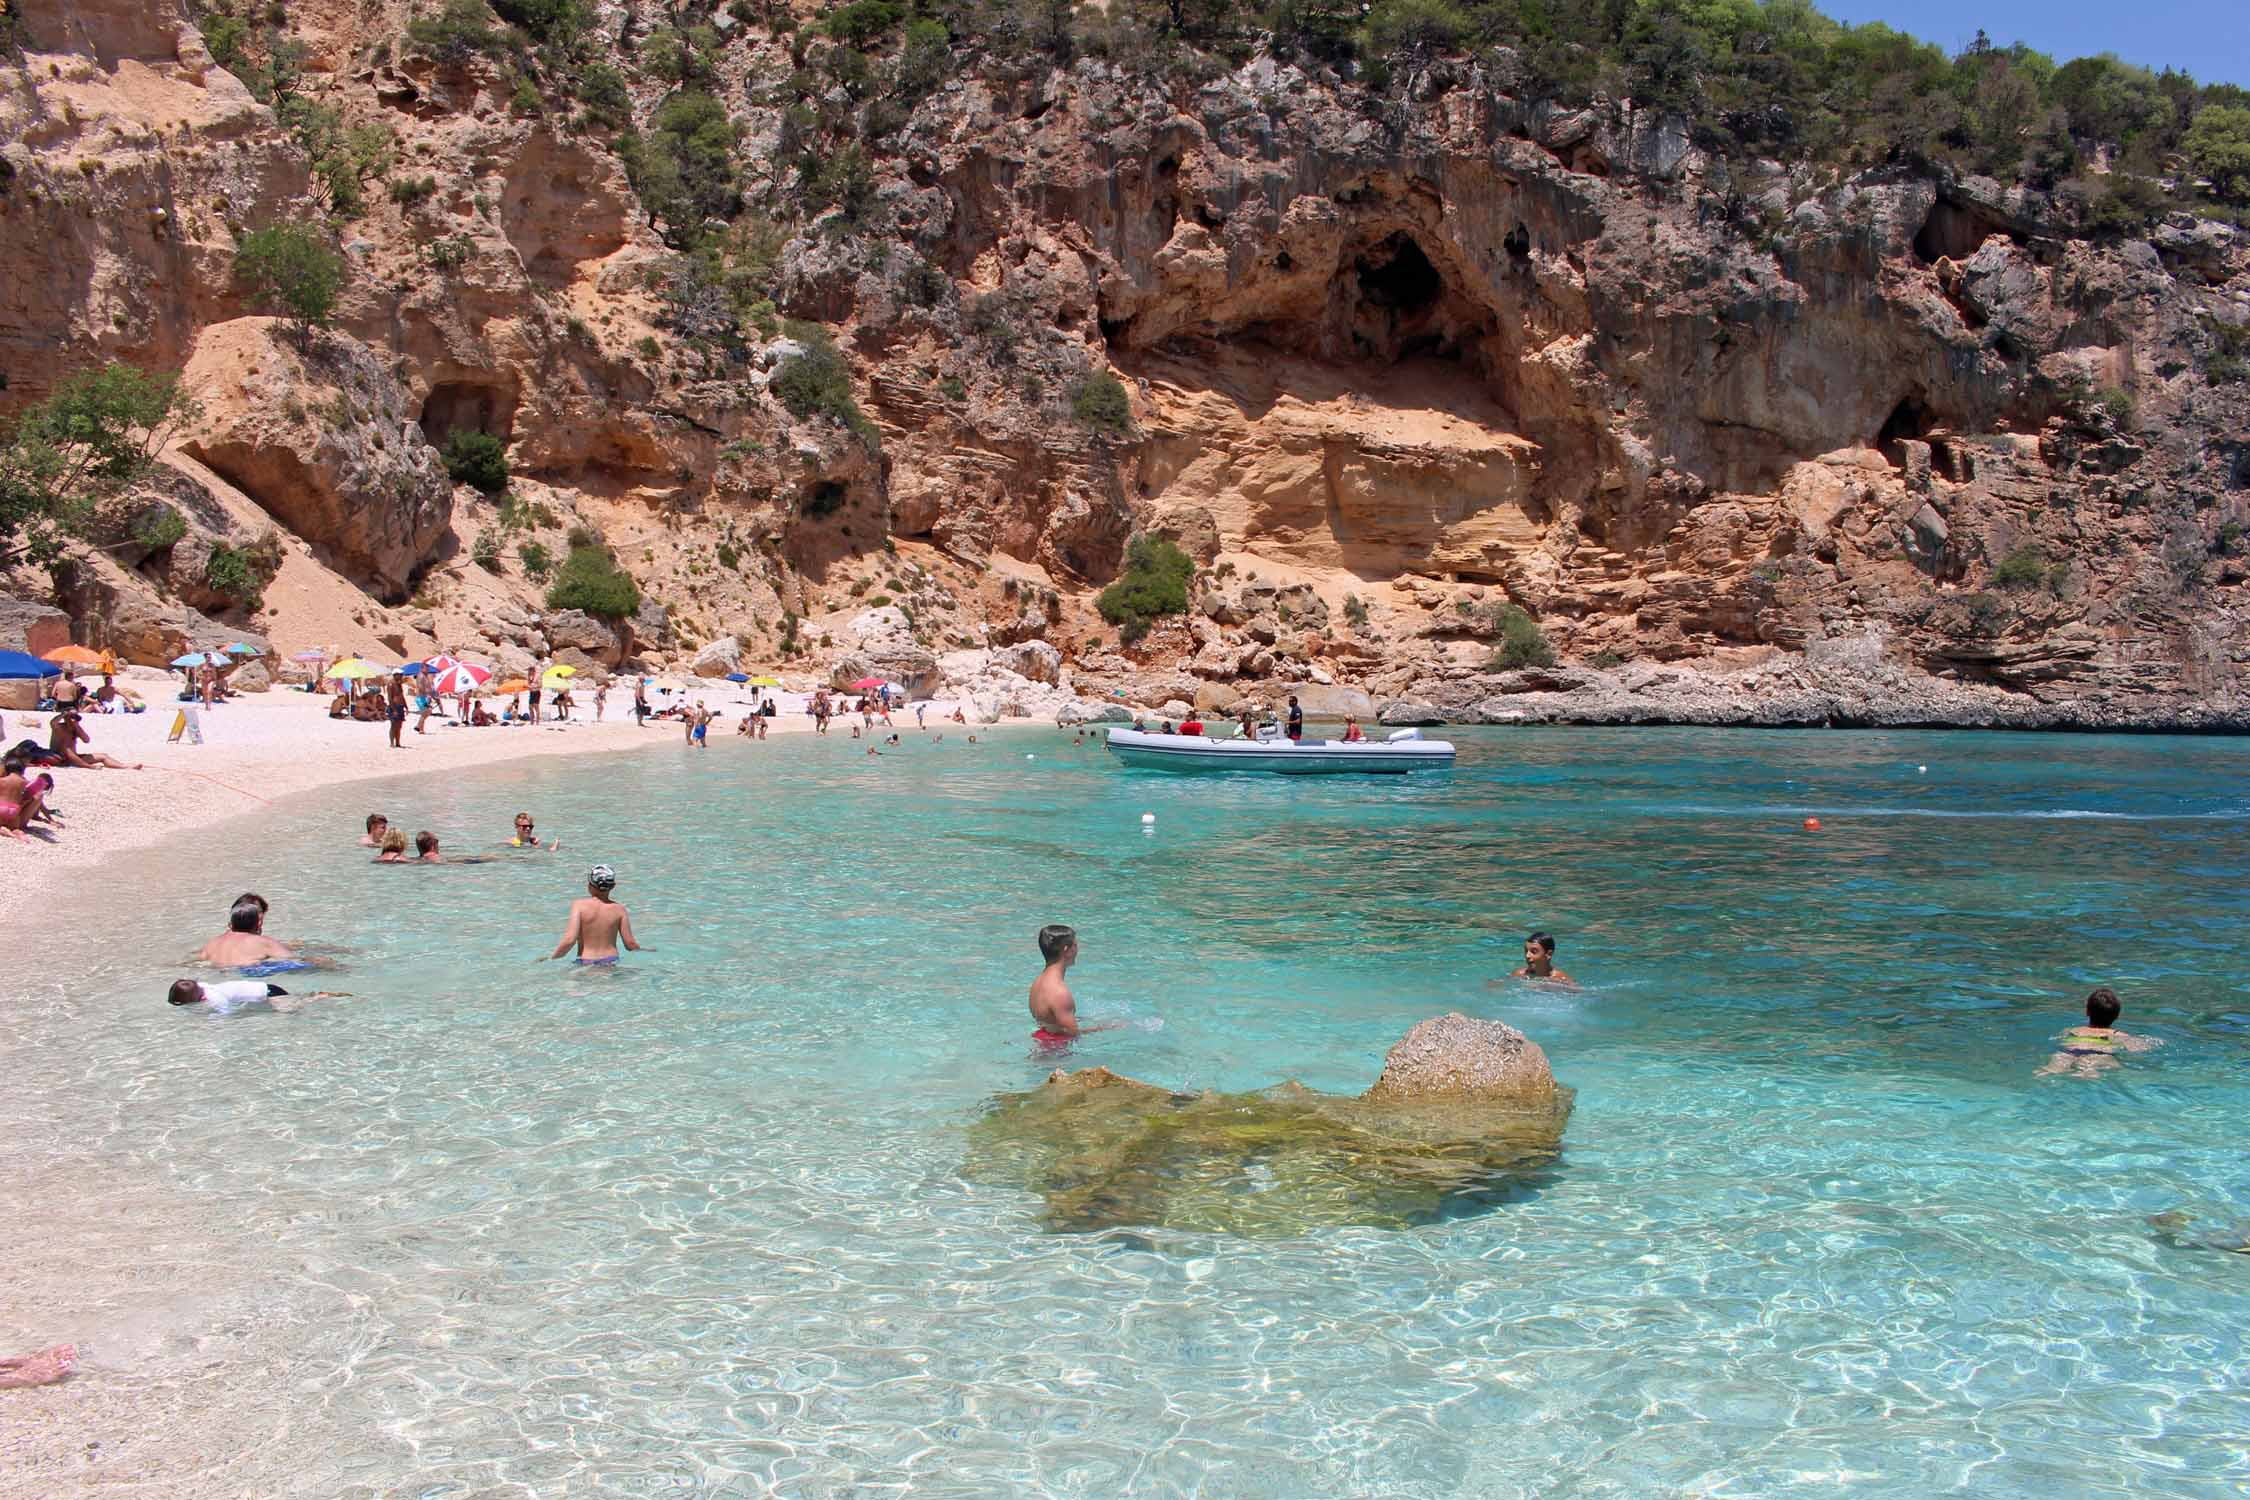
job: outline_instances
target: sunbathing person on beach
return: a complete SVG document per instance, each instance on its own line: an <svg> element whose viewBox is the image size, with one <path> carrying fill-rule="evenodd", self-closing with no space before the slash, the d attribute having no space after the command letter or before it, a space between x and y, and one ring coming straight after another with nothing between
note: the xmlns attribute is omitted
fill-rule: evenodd
<svg viewBox="0 0 2250 1500"><path fill-rule="evenodd" d="M51 822L53 818L44 805L44 795L53 785L52 777L44 773L28 780L23 776L21 766L11 758L7 774L0 776L0 834L24 842L29 842L28 827L32 819L44 816Z"/></svg>
<svg viewBox="0 0 2250 1500"><path fill-rule="evenodd" d="M564 934L553 952L539 961L561 957L576 945L577 953L574 962L581 965L614 964L619 960L619 944L630 951L644 951L634 938L628 910L611 898L618 877L608 864L596 864L587 875L587 896L573 902Z"/></svg>
<svg viewBox="0 0 2250 1500"><path fill-rule="evenodd" d="M2104 986L2092 992L2085 1001L2086 1025L2071 1027L2061 1035L2058 1052L2037 1072L2040 1076L2065 1074L2091 1078L2120 1065L2119 1053L2146 1051L2161 1044L2155 1039L2126 1033L2115 1026L2121 1012L2121 1002L2113 990Z"/></svg>
<svg viewBox="0 0 2250 1500"><path fill-rule="evenodd" d="M234 968L293 959L289 947L263 934L263 925L267 912L267 903L255 893L245 893L235 901L230 911L228 929L210 940L198 954L202 961L215 967Z"/></svg>
<svg viewBox="0 0 2250 1500"><path fill-rule="evenodd" d="M1556 939L1544 932L1535 932L1524 940L1524 966L1513 972L1510 977L1552 983L1571 988L1577 988L1576 982L1565 973L1554 967L1553 958L1556 948Z"/></svg>
<svg viewBox="0 0 2250 1500"><path fill-rule="evenodd" d="M1080 954L1074 929L1055 923L1041 929L1036 939L1045 967L1032 984L1029 999L1030 1012L1037 1025L1032 1039L1044 1049L1060 1049L1087 1032L1115 1029L1120 1023L1081 1024L1076 1013L1074 997L1066 982L1067 970Z"/></svg>
<svg viewBox="0 0 2250 1500"><path fill-rule="evenodd" d="M77 1362L78 1352L75 1345L62 1344L25 1356L0 1357L0 1389L24 1388L60 1382L71 1374Z"/></svg>
<svg viewBox="0 0 2250 1500"><path fill-rule="evenodd" d="M49 749L66 765L81 769L145 769L140 763L125 763L105 754L77 751L75 745L90 743L90 736L84 728L79 714L74 710L57 714L51 719Z"/></svg>
<svg viewBox="0 0 2250 1500"><path fill-rule="evenodd" d="M179 979L169 987L167 1002L175 1006L201 1005L210 1014L227 1015L250 1009L293 1010L310 1001L325 998L350 998L345 992L317 992L296 996L280 986L261 980L243 980L216 982ZM277 1000L288 1000L286 1005L272 1004Z"/></svg>

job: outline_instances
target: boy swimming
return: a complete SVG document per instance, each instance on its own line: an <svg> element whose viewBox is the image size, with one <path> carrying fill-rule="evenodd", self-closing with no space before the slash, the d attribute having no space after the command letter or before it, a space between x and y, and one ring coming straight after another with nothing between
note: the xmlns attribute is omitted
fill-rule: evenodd
<svg viewBox="0 0 2250 1500"><path fill-rule="evenodd" d="M610 897L618 878L608 864L596 864L587 875L587 896L573 902L564 934L554 951L539 961L560 957L577 946L576 964L615 964L619 959L619 945L630 951L644 951L635 939L627 910Z"/></svg>
<svg viewBox="0 0 2250 1500"><path fill-rule="evenodd" d="M1578 986L1566 973L1554 967L1553 958L1557 941L1543 930L1527 936L1524 945L1524 966L1513 972L1510 977L1555 983L1574 989Z"/></svg>
<svg viewBox="0 0 2250 1500"><path fill-rule="evenodd" d="M282 987L262 980L204 981L183 978L174 982L167 993L168 1003L175 1006L200 1005L209 1014L228 1015L252 1008L291 1010L309 1001L324 998L349 998L344 992L317 992L295 997ZM273 1005L275 1000L288 1000L288 1005Z"/></svg>
<svg viewBox="0 0 2250 1500"><path fill-rule="evenodd" d="M2040 1075L2073 1074L2087 1078L2119 1066L2118 1053L2146 1051L2160 1044L2155 1039L2128 1034L2115 1027L2121 1012L2121 1002L2113 990L2104 986L2093 991L2085 1000L2086 1025L2068 1028L2059 1039L2059 1050L2039 1071Z"/></svg>

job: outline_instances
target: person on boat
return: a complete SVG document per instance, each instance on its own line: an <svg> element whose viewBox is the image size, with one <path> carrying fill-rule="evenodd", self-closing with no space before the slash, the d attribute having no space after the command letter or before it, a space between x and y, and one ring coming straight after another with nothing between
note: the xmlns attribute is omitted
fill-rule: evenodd
<svg viewBox="0 0 2250 1500"><path fill-rule="evenodd" d="M1366 737L1356 718L1352 716L1347 716L1345 722L1345 730L1341 740L1345 743L1360 743L1365 741Z"/></svg>
<svg viewBox="0 0 2250 1500"><path fill-rule="evenodd" d="M628 909L611 898L618 876L608 864L595 864L587 874L587 895L573 903L565 930L554 951L539 961L560 957L576 946L575 962L582 965L615 964L620 959L619 946L631 951L643 951L633 935Z"/></svg>
<svg viewBox="0 0 2250 1500"><path fill-rule="evenodd" d="M1258 737L1254 714L1250 709L1246 708L1241 712L1239 724L1241 738L1248 740L1254 740Z"/></svg>
<svg viewBox="0 0 2250 1500"><path fill-rule="evenodd" d="M1073 996L1066 982L1067 971L1080 954L1075 931L1067 925L1053 924L1041 928L1036 939L1045 966L1031 986L1029 998L1030 1013L1037 1024L1032 1040L1044 1049L1059 1050L1087 1032L1113 1029L1117 1023L1080 1025Z"/></svg>
<svg viewBox="0 0 2250 1500"><path fill-rule="evenodd" d="M2121 1002L2113 989L2101 987L2091 993L2084 1004L2088 1024L2067 1029L2060 1038L2058 1051L2039 1071L2040 1075L2072 1074L2089 1078L2119 1066L2119 1053L2145 1051L2159 1044L2155 1039L2129 1034L2115 1027L2121 1012Z"/></svg>
<svg viewBox="0 0 2250 1500"><path fill-rule="evenodd" d="M1205 731L1205 726L1198 716L1192 714L1180 724L1178 732L1185 736L1202 736Z"/></svg>
<svg viewBox="0 0 2250 1500"><path fill-rule="evenodd" d="M255 892L244 892L231 906L227 930L211 939L199 953L201 961L214 967L236 968L293 959L291 949L262 933L269 904Z"/></svg>
<svg viewBox="0 0 2250 1500"><path fill-rule="evenodd" d="M1296 695L1291 695L1288 699L1287 726L1286 731L1287 737L1293 742L1301 741L1303 733L1303 713Z"/></svg>
<svg viewBox="0 0 2250 1500"><path fill-rule="evenodd" d="M1576 982L1565 973L1554 966L1553 959L1557 940L1542 930L1527 936L1524 943L1524 966L1513 972L1510 977L1558 984L1570 988L1577 988Z"/></svg>

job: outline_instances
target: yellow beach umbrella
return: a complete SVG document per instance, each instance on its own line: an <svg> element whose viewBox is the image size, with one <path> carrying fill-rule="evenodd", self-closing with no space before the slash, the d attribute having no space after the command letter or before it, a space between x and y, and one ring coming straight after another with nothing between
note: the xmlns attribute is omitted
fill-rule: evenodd
<svg viewBox="0 0 2250 1500"><path fill-rule="evenodd" d="M543 682L548 685L558 684L578 675L578 669L568 665L556 665L548 668L543 675Z"/></svg>
<svg viewBox="0 0 2250 1500"><path fill-rule="evenodd" d="M384 675L384 670L363 659L349 658L330 667L324 674L325 678L333 680L363 681Z"/></svg>
<svg viewBox="0 0 2250 1500"><path fill-rule="evenodd" d="M777 687L782 685L779 679L769 676L754 676L749 679L749 685L756 687Z"/></svg>

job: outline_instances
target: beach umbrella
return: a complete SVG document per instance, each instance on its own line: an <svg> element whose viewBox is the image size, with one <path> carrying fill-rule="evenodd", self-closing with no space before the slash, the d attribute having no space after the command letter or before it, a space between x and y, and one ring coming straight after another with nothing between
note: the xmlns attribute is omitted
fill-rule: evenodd
<svg viewBox="0 0 2250 1500"><path fill-rule="evenodd" d="M0 679L40 679L56 675L58 669L51 663L24 652L9 650L0 650Z"/></svg>
<svg viewBox="0 0 2250 1500"><path fill-rule="evenodd" d="M315 649L296 653L291 659L297 662L319 662L326 661L331 653L323 650Z"/></svg>
<svg viewBox="0 0 2250 1500"><path fill-rule="evenodd" d="M395 670L395 675L403 677L418 677L424 674L427 669L424 663L418 662L404 664Z"/></svg>
<svg viewBox="0 0 2250 1500"><path fill-rule="evenodd" d="M237 657L258 657L263 653L243 642L235 642L223 648L224 654Z"/></svg>
<svg viewBox="0 0 2250 1500"><path fill-rule="evenodd" d="M724 674L724 680L738 684L748 683L750 679L747 674L737 673Z"/></svg>
<svg viewBox="0 0 2250 1500"><path fill-rule="evenodd" d="M889 686L883 680L872 677L866 677L849 684L850 691L864 692Z"/></svg>
<svg viewBox="0 0 2250 1500"><path fill-rule="evenodd" d="M492 690L496 693L505 694L521 692L527 690L529 686L528 681L521 677L516 677L500 683Z"/></svg>
<svg viewBox="0 0 2250 1500"><path fill-rule="evenodd" d="M214 663L215 659L201 652L189 652L178 658L173 659L170 665L175 668L196 667Z"/></svg>
<svg viewBox="0 0 2250 1500"><path fill-rule="evenodd" d="M543 682L551 685L578 676L578 669L568 665L556 665L548 667L543 675Z"/></svg>
<svg viewBox="0 0 2250 1500"><path fill-rule="evenodd" d="M432 665L431 680L432 690L444 696L475 690L489 681L493 675L491 670L468 662L450 661L443 669Z"/></svg>
<svg viewBox="0 0 2250 1500"><path fill-rule="evenodd" d="M748 678L750 685L758 687L778 687L783 685L779 679L769 676L761 676Z"/></svg>
<svg viewBox="0 0 2250 1500"><path fill-rule="evenodd" d="M72 643L45 654L43 659L59 667L100 667L102 660L100 655L84 647Z"/></svg>
<svg viewBox="0 0 2250 1500"><path fill-rule="evenodd" d="M349 658L330 667L325 674L327 679L350 681L362 681L383 675L382 669L363 659Z"/></svg>

